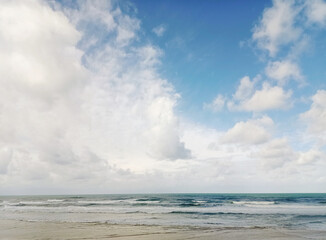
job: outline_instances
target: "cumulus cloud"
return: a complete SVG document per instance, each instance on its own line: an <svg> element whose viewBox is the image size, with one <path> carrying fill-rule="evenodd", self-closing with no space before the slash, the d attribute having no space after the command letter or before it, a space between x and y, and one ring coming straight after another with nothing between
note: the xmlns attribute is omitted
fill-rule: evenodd
<svg viewBox="0 0 326 240"><path fill-rule="evenodd" d="M224 97L220 94L210 103L204 103L204 109L206 109L210 110L214 112L217 112L222 110L225 104L225 100L226 101Z"/></svg>
<svg viewBox="0 0 326 240"><path fill-rule="evenodd" d="M240 83L236 91L236 92L233 97L234 97L235 100L243 100L251 96L254 91L255 81L254 79L252 82L248 76L244 76L240 81Z"/></svg>
<svg viewBox="0 0 326 240"><path fill-rule="evenodd" d="M272 119L267 116L265 116L259 119L252 119L245 122L242 121L237 123L222 136L220 140L221 143L235 143L251 145L261 144L266 142L270 139L271 135L266 128L272 127L274 123Z"/></svg>
<svg viewBox="0 0 326 240"><path fill-rule="evenodd" d="M285 138L281 138L279 139L274 139L266 144L261 150L254 154L252 155L255 157L260 161L260 163L264 168L269 169L273 169L282 167L285 164L292 161L296 159L296 154L293 150L289 144L287 139Z"/></svg>
<svg viewBox="0 0 326 240"><path fill-rule="evenodd" d="M279 61L269 62L265 70L267 77L276 80L278 84L282 86L290 80L293 79L293 80L297 80L299 81L303 79L299 66L295 63L289 60L282 60L284 61Z"/></svg>
<svg viewBox="0 0 326 240"><path fill-rule="evenodd" d="M248 111L259 112L276 109L286 109L291 105L290 100L292 93L291 91L284 91L282 87L278 86L271 86L268 82L264 82L261 89L253 90L254 82L247 78L243 78L232 100L227 103L229 109L234 111Z"/></svg>
<svg viewBox="0 0 326 240"><path fill-rule="evenodd" d="M309 149L308 151L295 151L291 146L287 138L277 138L269 141L262 146L262 148L257 151L252 153L252 157L256 158L259 162L261 166L267 170L271 170L283 168L292 171L289 169L299 169L300 167L307 166L313 167L314 165L319 163L325 159L325 153L322 151L316 148Z"/></svg>
<svg viewBox="0 0 326 240"><path fill-rule="evenodd" d="M297 159L298 164L304 165L309 164L311 164L321 160L325 159L326 155L323 152L316 149L312 149L306 152L303 152L299 153L299 155Z"/></svg>
<svg viewBox="0 0 326 240"><path fill-rule="evenodd" d="M137 41L137 32L139 28L139 21L123 13L108 1L91 1L79 2L71 8L66 8L57 4L51 7L44 1L2 1L0 5L0 41L1 45L0 66L1 79L0 100L0 143L1 173L0 181L2 186L17 185L38 179L56 184L66 181L83 181L108 183L123 173L143 172L158 159L167 159L172 160L188 158L192 155L182 142L178 118L174 112L179 96L168 82L160 77L157 72L161 50L151 45L134 46L132 41Z"/></svg>
<svg viewBox="0 0 326 240"><path fill-rule="evenodd" d="M209 109L215 112L220 111L226 105L230 111L244 111L261 112L270 110L281 109L286 109L291 107L291 100L292 92L291 90L285 91L282 86L273 86L267 81L263 82L260 90L257 85L261 78L258 74L258 76L251 80L248 76L243 77L240 81L239 85L236 90L231 99L227 101L223 95L219 94L210 104L204 103L204 109ZM281 76L273 72L277 77ZM282 76L285 80L285 76L282 72Z"/></svg>
<svg viewBox="0 0 326 240"><path fill-rule="evenodd" d="M110 1L93 1L87 0L85 1L78 1L72 4L73 8L63 8L57 5L57 9L67 14L66 15L76 28L82 29L83 37L79 43L83 47L84 51L88 47L100 45L106 40L109 38L109 41L116 46L119 47L127 46L133 40L137 37L137 32L140 28L140 21L136 18L131 17L127 14L123 14L120 9L113 6L114 4ZM87 26L92 25L92 28Z"/></svg>
<svg viewBox="0 0 326 240"><path fill-rule="evenodd" d="M307 152L293 152L286 140L279 139L273 140L270 131L274 122L267 116L236 123L229 131L222 132L199 125L187 124L177 116L176 109L180 96L169 82L160 76L158 69L162 50L150 44L143 44L139 32L141 25L139 20L121 11L113 1L78 1L64 7L61 2L22 0L21 1L0 1L0 84L0 192L15 193L33 193L32 189L41 189L46 193L51 193L51 187L65 193L80 192L96 192L131 192L185 190L184 186L191 186L190 191L216 190L217 183L224 191L243 189L243 180L259 176L255 167L260 160L276 168L296 158L298 164L303 166L321 161L325 156L317 148ZM229 103L223 95L218 95L207 107L214 111L221 110L226 103L230 109L235 110L258 112L287 107L292 93L279 86L263 83L261 88L257 87L260 78L244 77ZM325 130L322 119L324 98L322 90L315 96L310 110L302 115L312 133ZM276 36L268 45L278 47L287 42ZM256 38L261 43L263 38ZM280 74L282 79L287 74ZM253 151L257 153L252 159ZM264 176L256 179L264 180Z"/></svg>
<svg viewBox="0 0 326 240"><path fill-rule="evenodd" d="M313 24L315 23L320 25L325 26L326 22L326 2L322 0L310 0L305 2L306 9L305 9L307 17L309 22Z"/></svg>
<svg viewBox="0 0 326 240"><path fill-rule="evenodd" d="M166 26L162 24L160 25L159 25L152 29L153 32L159 37L163 36L163 34L164 34L166 30Z"/></svg>
<svg viewBox="0 0 326 240"><path fill-rule="evenodd" d="M309 133L315 136L319 139L325 144L326 142L326 137L325 139L326 133L326 91L324 90L318 90L316 94L312 96L312 102L311 106L309 110L301 114L300 117L307 125Z"/></svg>
<svg viewBox="0 0 326 240"><path fill-rule="evenodd" d="M257 42L259 48L263 49L268 51L270 56L273 57L278 53L280 46L286 45L295 41L299 39L302 29L296 26L295 22L297 16L300 11L300 7L297 6L293 0L274 0L272 7L265 9L262 17L260 21L255 27L253 31L253 40Z"/></svg>
<svg viewBox="0 0 326 240"><path fill-rule="evenodd" d="M1 3L0 14L0 23L1 63L0 69L2 76L1 81L4 88L8 88L10 84L12 89L19 88L24 95L31 94L46 98L52 98L57 94L61 94L80 84L84 78L83 66L80 65L81 51L75 47L81 36L81 34L70 24L68 19L61 13L55 12L47 6L37 1L30 1L13 3L9 1L5 1ZM42 18L42 23L39 22Z"/></svg>
<svg viewBox="0 0 326 240"><path fill-rule="evenodd" d="M288 103L292 93L291 91L286 92L280 87L276 86L272 87L268 83L264 83L262 88L261 90L257 90L251 97L251 98L245 101L241 104L243 109L251 111L263 111L273 109L283 109L289 107Z"/></svg>
<svg viewBox="0 0 326 240"><path fill-rule="evenodd" d="M274 122L267 115L263 117L237 123L234 127L225 132L215 130L196 125L191 125L186 127L184 140L197 160L188 165L188 168L193 175L199 176L208 181L211 179L215 182L222 183L228 180L228 186L241 180L242 188L244 183L248 183L255 184L252 181L272 184L274 186L281 182L288 184L291 178L295 182L299 180L304 181L314 182L318 176L323 176L325 154L316 147L306 151L294 150L286 137L280 138L273 138L273 134ZM266 184L261 190L266 189ZM202 172L208 173L203 176ZM279 181L274 181L276 177Z"/></svg>
<svg viewBox="0 0 326 240"><path fill-rule="evenodd" d="M326 23L326 2L323 0L318 0L296 1L292 0L288 1L284 0L273 0L272 6L264 10L261 18L253 29L252 39L260 49L268 51L270 57L274 57L279 53L283 46L287 46L291 47L289 56L294 55L299 51L300 52L306 47L309 39L307 31L312 30L312 25L320 27L324 27Z"/></svg>
<svg viewBox="0 0 326 240"><path fill-rule="evenodd" d="M219 94L211 104L204 104L204 108L213 108L215 102L216 110L220 110L225 104L230 111L244 111L256 113L272 110L284 110L292 107L292 90L285 87L292 80L304 83L304 75L300 68L298 58L301 53L305 51L310 44L310 32L325 25L326 17L326 2L321 0L303 1L296 1L274 0L271 7L265 9L261 18L253 29L252 39L258 48L268 53L267 64L264 70L264 76L268 78L262 82L260 75L252 80L248 75L242 78L234 94L229 98ZM324 113L326 100L324 90L319 90L312 98L313 103L308 111L299 116L308 125L308 131L305 135L305 140L313 138L318 142L308 150L302 151L291 147L292 142L285 137L273 138L270 130L273 125L271 118L269 126L260 121L269 117L238 122L230 129L219 134L209 145L208 149L222 155L224 154L237 163L245 162L249 166L262 166L273 177L287 178L292 175L303 180L309 179L313 176L323 176L325 154L322 149L326 141L326 130ZM244 168L248 175L256 173L250 173L248 168ZM309 174L302 174L302 172L309 172Z"/></svg>

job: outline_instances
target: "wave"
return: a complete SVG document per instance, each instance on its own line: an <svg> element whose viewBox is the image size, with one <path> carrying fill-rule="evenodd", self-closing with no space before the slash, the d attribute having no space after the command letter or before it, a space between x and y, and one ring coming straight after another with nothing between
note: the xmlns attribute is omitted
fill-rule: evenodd
<svg viewBox="0 0 326 240"><path fill-rule="evenodd" d="M142 198L136 199L136 201L147 202L147 201L150 202L159 202L163 199L154 197L152 198Z"/></svg>
<svg viewBox="0 0 326 240"><path fill-rule="evenodd" d="M55 202L53 203L58 202L62 202L66 200L63 199L49 199L46 201L51 202Z"/></svg>
<svg viewBox="0 0 326 240"><path fill-rule="evenodd" d="M298 215L294 216L294 218L299 219L304 219L319 218L317 219L322 218L326 218L326 215L317 214L315 215Z"/></svg>
<svg viewBox="0 0 326 240"><path fill-rule="evenodd" d="M213 215L211 216L216 215L243 215L246 213L241 213L225 212L207 212L191 211L172 211L168 213L171 214L178 214L195 215ZM250 215L252 214L248 214L246 215Z"/></svg>
<svg viewBox="0 0 326 240"><path fill-rule="evenodd" d="M182 203L178 205L181 207L196 207L201 205L198 203Z"/></svg>
<svg viewBox="0 0 326 240"><path fill-rule="evenodd" d="M153 204L143 203L136 203L132 204L132 206L150 206Z"/></svg>
<svg viewBox="0 0 326 240"><path fill-rule="evenodd" d="M129 211L124 213L129 214L135 214L139 213L144 214L150 214L148 212L142 211Z"/></svg>
<svg viewBox="0 0 326 240"><path fill-rule="evenodd" d="M196 214L200 214L200 212L190 211L172 211L168 213L173 214L190 214L195 215Z"/></svg>
<svg viewBox="0 0 326 240"><path fill-rule="evenodd" d="M50 205L49 203L40 201L22 201L18 202L4 202L3 205L6 206L13 207L30 206L39 206Z"/></svg>
<svg viewBox="0 0 326 240"><path fill-rule="evenodd" d="M277 203L273 201L233 201L230 203L234 204L243 205L273 205Z"/></svg>
<svg viewBox="0 0 326 240"><path fill-rule="evenodd" d="M111 200L80 200L82 201L77 201L78 204L87 204L91 203L100 204L110 204L117 203L117 201Z"/></svg>
<svg viewBox="0 0 326 240"><path fill-rule="evenodd" d="M192 198L179 198L175 200L186 202L191 202L195 200Z"/></svg>

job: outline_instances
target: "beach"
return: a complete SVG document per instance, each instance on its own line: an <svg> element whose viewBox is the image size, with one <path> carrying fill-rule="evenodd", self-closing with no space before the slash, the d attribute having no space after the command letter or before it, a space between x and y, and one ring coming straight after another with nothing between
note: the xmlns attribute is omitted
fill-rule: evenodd
<svg viewBox="0 0 326 240"><path fill-rule="evenodd" d="M19 240L50 239L112 239L116 238L121 240L126 239L155 239L159 240L168 239L175 240L180 239L227 239L231 240L240 239L246 239L250 240L261 239L326 239L326 231L310 230L293 230L277 228L236 228L232 227L228 228L215 228L184 226L162 226L119 224L91 223L43 222L34 222L11 220L0 220L0 239L8 240L15 239Z"/></svg>
<svg viewBox="0 0 326 240"><path fill-rule="evenodd" d="M0 240L23 239L29 240L40 239L139 239L237 239L326 239L326 194L124 194L116 195L68 195L46 196L0 196Z"/></svg>

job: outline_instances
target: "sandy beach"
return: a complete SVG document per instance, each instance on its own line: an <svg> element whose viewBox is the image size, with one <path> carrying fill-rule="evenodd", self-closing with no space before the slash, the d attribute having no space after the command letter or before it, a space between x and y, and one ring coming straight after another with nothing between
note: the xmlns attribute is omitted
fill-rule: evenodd
<svg viewBox="0 0 326 240"><path fill-rule="evenodd" d="M326 194L207 194L142 194L140 195L86 195L76 196L72 195L60 196L14 196L0 197L0 240L69 239L153 239L157 240L164 239L226 239L230 240L241 239L253 240L264 239L326 239L326 211L324 203Z"/></svg>
<svg viewBox="0 0 326 240"><path fill-rule="evenodd" d="M81 239L156 240L215 239L236 240L326 240L326 0L292 0L216 1L184 0L0 0L0 240L72 240Z"/></svg>
<svg viewBox="0 0 326 240"><path fill-rule="evenodd" d="M278 228L211 228L180 226L158 226L117 224L95 223L74 223L52 222L34 222L11 220L0 220L0 239L5 240L18 239L16 240L26 239L24 240L49 239L111 239L115 238L120 239L154 239L158 240L169 239L208 239L246 239L250 240L261 239L326 239L326 231L302 230L293 230Z"/></svg>

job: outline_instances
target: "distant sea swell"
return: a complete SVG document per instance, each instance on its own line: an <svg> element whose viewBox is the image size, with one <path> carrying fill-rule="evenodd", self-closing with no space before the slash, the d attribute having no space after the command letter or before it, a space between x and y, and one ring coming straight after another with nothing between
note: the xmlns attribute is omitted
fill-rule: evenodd
<svg viewBox="0 0 326 240"><path fill-rule="evenodd" d="M91 195L69 196L0 196L0 219L12 219L34 221L61 221L84 222L99 222L141 224L170 225L220 226L237 227L283 227L317 229L326 230L326 194L146 194L137 194L133 195Z"/></svg>

